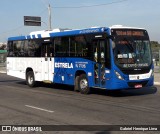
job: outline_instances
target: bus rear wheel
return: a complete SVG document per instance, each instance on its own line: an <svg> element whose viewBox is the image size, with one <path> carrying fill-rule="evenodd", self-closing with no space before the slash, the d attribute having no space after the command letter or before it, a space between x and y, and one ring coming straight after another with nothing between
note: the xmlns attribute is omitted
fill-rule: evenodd
<svg viewBox="0 0 160 134"><path fill-rule="evenodd" d="M83 94L89 94L90 93L90 89L88 85L88 80L86 75L85 74L81 74L83 75L78 76L77 85L78 83L77 87L78 85L78 90Z"/></svg>
<svg viewBox="0 0 160 134"><path fill-rule="evenodd" d="M33 71L29 71L28 73L27 71L26 82L29 87L35 87L36 85L36 83Z"/></svg>

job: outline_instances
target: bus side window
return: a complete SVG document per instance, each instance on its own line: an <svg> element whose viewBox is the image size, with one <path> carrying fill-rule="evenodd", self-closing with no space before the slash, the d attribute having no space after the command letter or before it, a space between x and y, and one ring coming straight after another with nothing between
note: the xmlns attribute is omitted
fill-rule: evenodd
<svg viewBox="0 0 160 134"><path fill-rule="evenodd" d="M54 39L55 52L55 56L62 57L69 56L69 44L70 40L69 42L69 37L60 37L62 38L58 37Z"/></svg>
<svg viewBox="0 0 160 134"><path fill-rule="evenodd" d="M22 55L20 54L21 48L21 42L23 41L13 41L13 43L14 55L12 56L19 57Z"/></svg>
<svg viewBox="0 0 160 134"><path fill-rule="evenodd" d="M63 56L69 56L69 37L62 37L61 48L61 52Z"/></svg>
<svg viewBox="0 0 160 134"><path fill-rule="evenodd" d="M75 39L76 44L77 42L76 48L77 52L77 56L84 57L86 57L88 54L88 50L87 43L83 35L79 36L76 36Z"/></svg>
<svg viewBox="0 0 160 134"><path fill-rule="evenodd" d="M61 46L60 48L61 44L61 38L58 37L54 39L54 46L55 50L53 51L55 51L54 56L60 56L59 52L60 53Z"/></svg>
<svg viewBox="0 0 160 134"><path fill-rule="evenodd" d="M41 55L41 44L40 40L36 39L37 40L32 40L28 41L28 56L31 57L40 57Z"/></svg>
<svg viewBox="0 0 160 134"><path fill-rule="evenodd" d="M36 39L34 42L35 48L35 57L41 57L41 44L42 46L41 41L40 39Z"/></svg>
<svg viewBox="0 0 160 134"><path fill-rule="evenodd" d="M75 37L70 37L70 56L72 57L76 57L77 53L77 44L75 40Z"/></svg>
<svg viewBox="0 0 160 134"><path fill-rule="evenodd" d="M14 54L13 45L13 41L9 41L8 44L7 48L8 50L8 57L12 57Z"/></svg>

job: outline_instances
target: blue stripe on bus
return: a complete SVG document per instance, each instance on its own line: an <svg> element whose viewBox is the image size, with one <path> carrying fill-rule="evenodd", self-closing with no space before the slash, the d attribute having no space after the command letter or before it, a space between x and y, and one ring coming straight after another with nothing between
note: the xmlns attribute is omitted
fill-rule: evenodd
<svg viewBox="0 0 160 134"><path fill-rule="evenodd" d="M93 28L78 30L65 31L61 32L53 32L48 35L51 37L63 36L70 35L80 35L84 34L97 33L105 32L109 30L110 29L105 27L101 27L99 28ZM8 38L8 41L18 40L22 40L27 39L36 38L36 33L34 36L33 34L31 38L31 35L23 36L12 37ZM41 34L37 34L38 38L43 38Z"/></svg>
<svg viewBox="0 0 160 134"><path fill-rule="evenodd" d="M21 40L25 40L27 38L24 36L18 36L16 37L12 37L8 38L8 41L12 41Z"/></svg>
<svg viewBox="0 0 160 134"><path fill-rule="evenodd" d="M37 37L34 35L32 35L32 38L35 39Z"/></svg>
<svg viewBox="0 0 160 134"><path fill-rule="evenodd" d="M31 36L29 34L27 37L26 35L26 39L31 39Z"/></svg>
<svg viewBox="0 0 160 134"><path fill-rule="evenodd" d="M50 33L50 37L62 36L71 35L79 35L83 34L98 33L103 32L108 30L110 28L106 28L100 27L102 28L93 28L80 30L76 30L66 31L62 32Z"/></svg>
<svg viewBox="0 0 160 134"><path fill-rule="evenodd" d="M41 34L38 34L38 38L42 38Z"/></svg>

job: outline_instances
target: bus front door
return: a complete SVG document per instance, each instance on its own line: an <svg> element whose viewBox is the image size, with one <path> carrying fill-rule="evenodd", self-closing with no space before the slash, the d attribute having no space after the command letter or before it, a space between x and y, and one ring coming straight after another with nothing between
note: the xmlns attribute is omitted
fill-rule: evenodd
<svg viewBox="0 0 160 134"><path fill-rule="evenodd" d="M42 44L41 55L42 53L42 77L44 82L48 82L49 83L53 82L54 67L53 69L54 65L54 58L52 58L53 56L54 49L51 43L46 43Z"/></svg>
<svg viewBox="0 0 160 134"><path fill-rule="evenodd" d="M105 45L105 40L95 40L93 41L94 49L94 57L93 55L95 63L94 66L94 83L96 87L105 88L106 83L105 78L105 56L106 58L105 54L106 56L105 52L106 54Z"/></svg>

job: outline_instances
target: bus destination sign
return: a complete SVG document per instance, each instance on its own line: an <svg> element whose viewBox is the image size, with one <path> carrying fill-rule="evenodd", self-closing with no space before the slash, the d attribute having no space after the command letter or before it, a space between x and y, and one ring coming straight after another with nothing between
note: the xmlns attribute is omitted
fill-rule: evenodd
<svg viewBox="0 0 160 134"><path fill-rule="evenodd" d="M138 30L134 31L136 30L116 30L116 35L119 36L145 36L144 33L144 31Z"/></svg>

